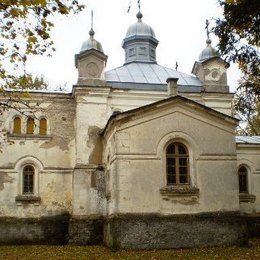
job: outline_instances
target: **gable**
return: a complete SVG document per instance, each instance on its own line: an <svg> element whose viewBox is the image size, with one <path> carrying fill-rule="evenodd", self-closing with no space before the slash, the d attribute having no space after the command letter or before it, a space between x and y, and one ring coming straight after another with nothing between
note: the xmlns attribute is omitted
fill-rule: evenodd
<svg viewBox="0 0 260 260"><path fill-rule="evenodd" d="M103 129L103 134L109 131L115 126L118 128L129 127L142 123L147 121L154 120L159 117L162 117L168 114L179 112L180 113L188 115L199 120L206 121L210 124L217 125L221 128L226 127L229 129L232 129L237 126L238 120L234 118L214 110L210 108L200 104L196 102L181 96L176 96L135 109L116 115L112 116L109 120L104 130Z"/></svg>

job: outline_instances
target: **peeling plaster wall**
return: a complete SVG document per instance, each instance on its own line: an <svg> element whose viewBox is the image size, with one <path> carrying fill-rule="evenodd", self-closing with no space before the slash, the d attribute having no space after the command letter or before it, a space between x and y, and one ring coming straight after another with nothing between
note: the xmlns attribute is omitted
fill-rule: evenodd
<svg viewBox="0 0 260 260"><path fill-rule="evenodd" d="M48 132L46 137L38 135L39 128L38 127L39 121L35 119L35 134L30 136L26 135L26 117L22 115L22 135L17 135L13 136L8 134L8 139L11 143L5 143L0 158L0 217L36 218L53 216L72 213L72 179L73 169L75 165L75 104L71 98L62 98L58 97L36 96L32 98L31 104L38 102L37 111L33 114L37 118L43 116L47 118L48 122ZM36 170L35 177L35 182L38 181L37 185L38 189L36 195L40 197L40 202L27 202L16 201L16 196L21 195L22 185L22 170L26 163L34 166ZM12 111L8 111L3 116L3 123L4 127L8 132L12 133L12 123L13 117L19 113ZM23 112L27 112L25 108L21 108Z"/></svg>
<svg viewBox="0 0 260 260"><path fill-rule="evenodd" d="M109 88L94 88L75 87L75 99L77 104L76 115L76 168L74 172L73 187L73 215L78 216L83 216L97 214L103 214L107 211L115 211L117 207L117 200L118 194L115 185L117 178L116 170L120 170L114 161L107 164L107 156L102 149L102 141L99 134L106 124L113 111L125 111L142 106L167 98L166 92L156 92L134 91L128 90L124 91L120 90L113 90ZM202 104L207 103L212 107L227 114L231 114L231 105L232 95L216 93L207 94L186 94L184 95ZM96 169L101 163L106 167L104 177L107 179L106 192L110 207L107 207L107 203L106 199L99 196L96 188L91 187L91 182L95 173ZM118 145L114 143L111 147L109 156L112 161L113 154L112 147ZM130 138L127 136L122 136L122 138ZM123 147L127 150L127 145Z"/></svg>
<svg viewBox="0 0 260 260"><path fill-rule="evenodd" d="M107 92L102 90L98 91L86 89L76 89L75 96L77 104L76 121L76 167L74 171L73 186L74 193L73 194L73 215L76 216L99 215L104 215L106 207L105 190L104 190L105 174L103 168L99 166L102 165L102 141L100 133L106 124L108 119L112 112L110 108L107 104Z"/></svg>
<svg viewBox="0 0 260 260"><path fill-rule="evenodd" d="M236 170L236 151L234 135L235 125L228 125L223 121L209 116L180 106L163 111L155 110L146 115L139 115L125 123L115 125L116 132L107 135L107 146L111 145L114 136L116 143L116 154L110 164L110 176L111 186L117 194L112 195L108 205L108 214L125 213L149 213L172 214L187 214L205 212L228 211L239 211L238 181ZM166 175L163 146L170 140L180 140L186 144L190 153L191 184L199 189L199 198L194 200L186 197L172 197L164 198L159 190L166 185Z"/></svg>
<svg viewBox="0 0 260 260"><path fill-rule="evenodd" d="M113 111L124 111L143 106L167 98L167 92L152 91L120 90L97 86L95 87L76 87L74 96L53 94L32 94L31 104L39 103L39 108L36 112L37 117L44 115L48 118L48 134L51 138L28 138L24 137L9 139L14 143L4 148L4 152L0 157L0 171L8 171L8 177L3 177L5 190L0 191L0 195L8 201L5 207L0 207L4 215L21 215L25 216L33 214L33 216L50 215L66 211L78 216L83 216L97 214L105 214L107 210L107 197L110 202L108 210L112 212L117 210L118 196L116 185L118 178L117 173L120 169L114 158L114 150L123 148L128 152L128 146L120 147L114 139L109 152L110 158L109 169L106 169L106 163L104 159L102 140L99 134L106 124ZM15 165L21 159L30 156L36 158L44 166L44 171L40 173L39 186L39 191L42 201L39 206L27 205L26 207L31 209L22 213L21 206L17 212L17 206L14 200L18 193L19 179ZM231 114L231 103L232 95L215 93L204 94L195 93L183 95L203 104L207 104L223 113ZM17 112L9 111L0 121L2 129L10 132L12 128L12 119ZM92 184L97 180L104 183L107 178L105 189L105 195L100 193L100 188ZM130 138L129 133L123 133L120 138L125 141ZM65 182L64 191L60 191L61 182ZM24 133L26 128L25 119L22 126ZM101 170L98 166L103 164L105 168ZM35 129L38 133L38 125ZM9 179L12 183L5 181ZM8 191L10 184L12 188Z"/></svg>
<svg viewBox="0 0 260 260"><path fill-rule="evenodd" d="M73 200L73 215L76 216L102 215L104 215L106 206L105 189L105 177L103 169L93 168L84 168L86 169L80 168L82 169L75 169L74 174L74 179L73 183L74 187Z"/></svg>
<svg viewBox="0 0 260 260"><path fill-rule="evenodd" d="M71 186L72 178L72 174L64 173L56 173L51 171L40 174L39 183L40 183L39 194L41 201L36 203L24 203L16 202L15 198L18 194L17 188L19 180L16 172L11 173L7 174L13 179L13 183L6 183L4 190L0 191L1 200L0 207L0 217L6 217L29 218L39 218L45 216L47 217L71 213L72 205L72 191Z"/></svg>
<svg viewBox="0 0 260 260"><path fill-rule="evenodd" d="M117 187L117 171L116 167L117 165L115 160L114 160L116 152L116 142L115 138L116 134L114 130L110 135L103 139L103 162L106 166L106 191L107 205L106 212L108 215L117 212L117 201L118 196Z"/></svg>
<svg viewBox="0 0 260 260"><path fill-rule="evenodd" d="M7 174L9 173L2 171L0 171L0 191L3 191L5 187L6 184L9 183L13 183L14 179Z"/></svg>

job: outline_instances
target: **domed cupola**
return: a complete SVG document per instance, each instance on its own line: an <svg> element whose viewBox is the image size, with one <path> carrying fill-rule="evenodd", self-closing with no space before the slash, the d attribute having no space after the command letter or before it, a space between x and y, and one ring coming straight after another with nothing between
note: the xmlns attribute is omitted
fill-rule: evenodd
<svg viewBox="0 0 260 260"><path fill-rule="evenodd" d="M89 39L83 43L81 49L80 53L75 55L75 65L78 70L78 85L85 85L90 84L89 81L94 79L104 81L105 77L104 73L107 61L108 56L104 55L103 49L101 43L94 39L95 33L93 29L93 10L91 16L91 29L89 32Z"/></svg>
<svg viewBox="0 0 260 260"><path fill-rule="evenodd" d="M207 47L202 51L199 57L199 61L202 62L200 61L205 61L211 59L211 58L220 57L220 56L217 50L212 47L211 43L212 43L210 39L208 38L206 42L207 43Z"/></svg>
<svg viewBox="0 0 260 260"><path fill-rule="evenodd" d="M146 36L156 38L155 35L155 33L152 27L151 27L142 21L143 14L140 12L139 11L137 15L138 21L132 25L128 28L127 33L125 38L127 38L135 36Z"/></svg>
<svg viewBox="0 0 260 260"><path fill-rule="evenodd" d="M201 53L199 57L199 61L196 61L193 67L192 72L203 84L204 92L210 92L229 93L229 88L227 82L227 69L228 65L225 61L221 59L220 55L217 50L212 47L211 43L211 39L209 37L210 33L208 29L209 23L207 19L206 23L207 35L207 46Z"/></svg>
<svg viewBox="0 0 260 260"><path fill-rule="evenodd" d="M104 53L101 43L94 39L95 32L94 31L92 27L91 30L89 32L90 37L89 38L87 41L83 42L81 49L81 52L85 52L85 51L93 49L101 52Z"/></svg>
<svg viewBox="0 0 260 260"><path fill-rule="evenodd" d="M125 50L125 63L138 62L152 63L156 63L156 48L159 42L156 38L154 30L148 25L142 21L143 16L140 10L137 15L137 22L129 27L127 31L125 39L124 38L122 46Z"/></svg>

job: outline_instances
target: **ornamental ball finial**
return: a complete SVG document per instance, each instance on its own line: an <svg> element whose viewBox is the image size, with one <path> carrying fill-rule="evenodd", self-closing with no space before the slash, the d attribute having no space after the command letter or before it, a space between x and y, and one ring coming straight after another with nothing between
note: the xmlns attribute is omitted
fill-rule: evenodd
<svg viewBox="0 0 260 260"><path fill-rule="evenodd" d="M140 11L138 12L136 18L137 16L138 20L141 20L143 17L143 15Z"/></svg>
<svg viewBox="0 0 260 260"><path fill-rule="evenodd" d="M90 31L89 30L89 34L92 38L93 37L95 33L92 27Z"/></svg>
<svg viewBox="0 0 260 260"><path fill-rule="evenodd" d="M206 42L209 46L212 42L210 38L209 37L206 41Z"/></svg>

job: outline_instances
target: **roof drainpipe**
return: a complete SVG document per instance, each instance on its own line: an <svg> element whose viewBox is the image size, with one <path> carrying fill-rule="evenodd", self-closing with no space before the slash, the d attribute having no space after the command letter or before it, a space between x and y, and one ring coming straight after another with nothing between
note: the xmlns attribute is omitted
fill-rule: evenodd
<svg viewBox="0 0 260 260"><path fill-rule="evenodd" d="M168 95L170 97L179 95L178 94L178 85L177 87L178 78L168 78L166 82L169 84L167 85Z"/></svg>

